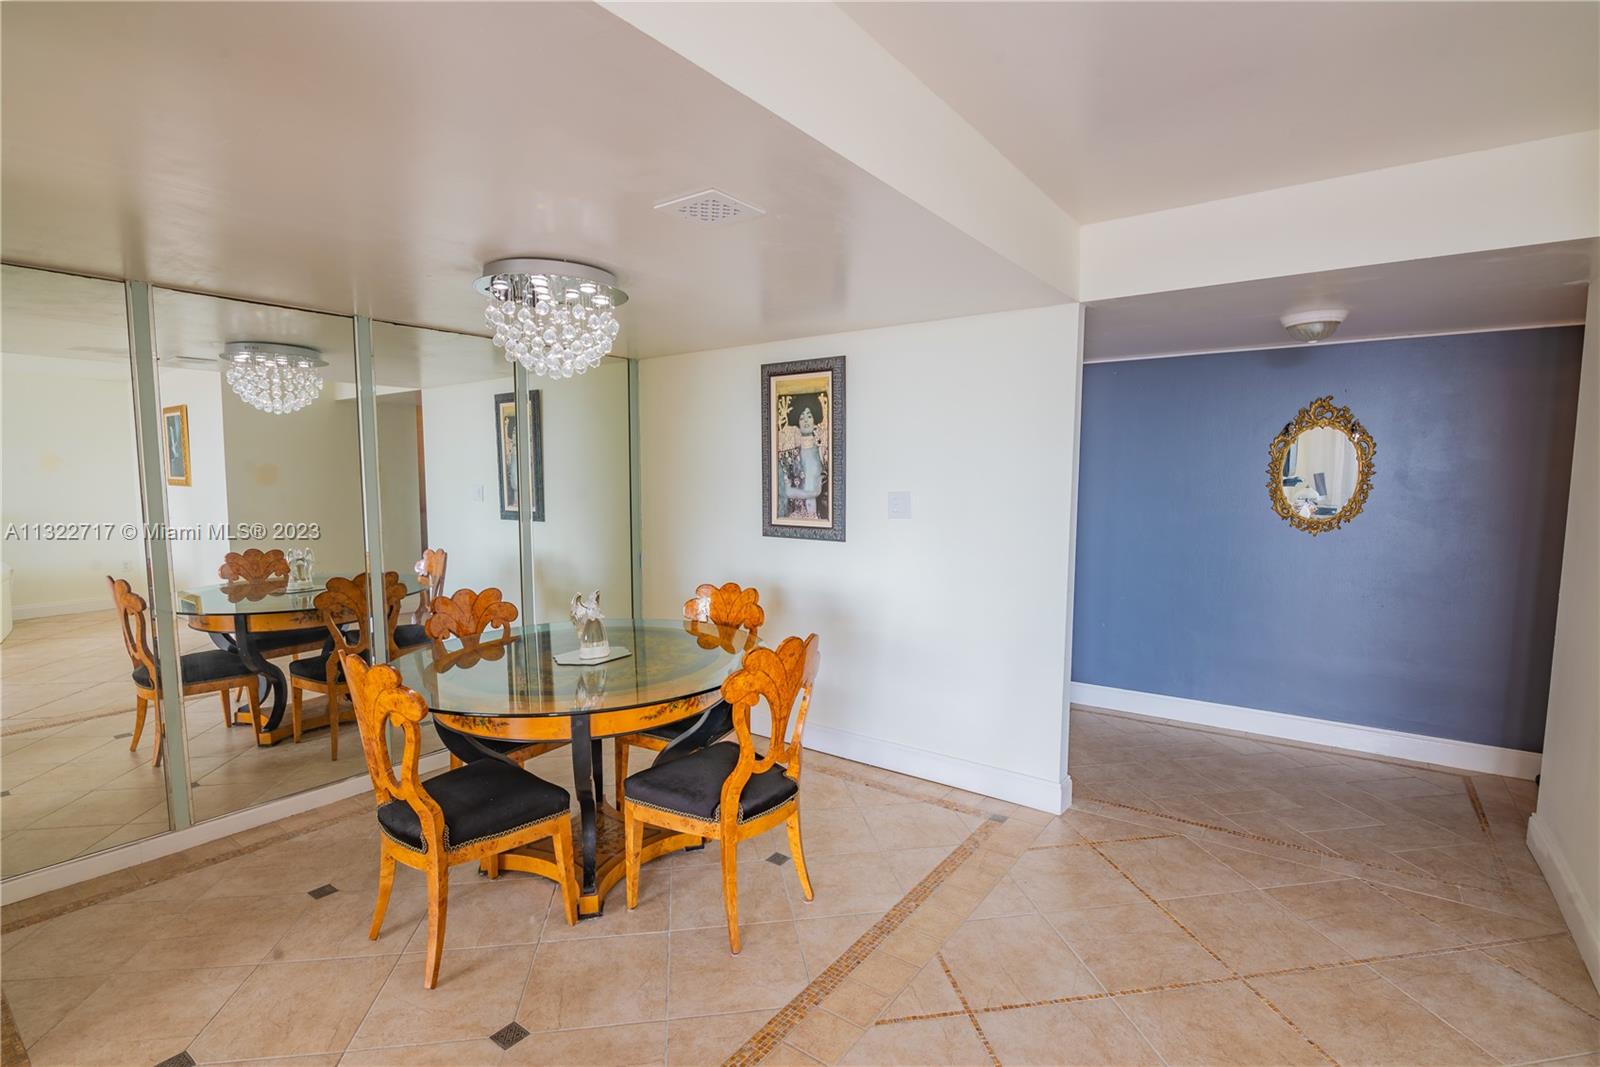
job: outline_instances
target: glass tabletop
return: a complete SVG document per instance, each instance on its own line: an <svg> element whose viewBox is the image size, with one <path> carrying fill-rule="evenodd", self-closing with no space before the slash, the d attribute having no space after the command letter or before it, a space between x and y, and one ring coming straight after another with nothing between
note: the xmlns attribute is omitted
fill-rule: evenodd
<svg viewBox="0 0 1600 1067"><path fill-rule="evenodd" d="M674 620L605 619L609 645L630 649L630 655L594 666L567 666L555 662L555 656L577 652L579 636L569 623L513 628L509 641L489 642L464 655L459 642L451 639L442 658L430 644L392 660L406 685L418 691L435 711L511 717L561 715L627 709L698 696L717 690L739 661L751 636L745 631Z"/></svg>
<svg viewBox="0 0 1600 1067"><path fill-rule="evenodd" d="M319 574L312 577L313 586L304 591L288 592L288 578L211 585L176 591L175 610L178 615L228 615L315 611L314 598L325 588L327 581L336 575ZM408 595L422 591L421 579L414 574L403 574L398 576Z"/></svg>

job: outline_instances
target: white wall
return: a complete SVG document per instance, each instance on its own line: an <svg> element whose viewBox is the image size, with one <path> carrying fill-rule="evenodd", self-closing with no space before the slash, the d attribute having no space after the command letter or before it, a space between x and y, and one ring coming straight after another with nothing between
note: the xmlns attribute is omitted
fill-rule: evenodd
<svg viewBox="0 0 1600 1067"><path fill-rule="evenodd" d="M222 395L229 516L231 524L264 523L270 531L275 524L318 523L321 535L316 540L272 537L235 540L233 550L308 547L315 552L315 569L322 574L355 574L365 569L365 558L357 410L353 401L336 399L329 388L310 406L288 415L269 415L243 403L224 385Z"/></svg>
<svg viewBox="0 0 1600 1067"><path fill-rule="evenodd" d="M1541 778L1536 814L1529 821L1528 843L1548 880L1593 978L1600 979L1600 773L1600 568L1600 268L1597 264L1590 283L1573 464Z"/></svg>
<svg viewBox="0 0 1600 1067"><path fill-rule="evenodd" d="M407 393L378 399L379 470L383 566L404 576L411 574L422 553L420 486L417 429L420 394Z"/></svg>
<svg viewBox="0 0 1600 1067"><path fill-rule="evenodd" d="M1082 299L1087 301L1394 262L1600 236L1600 134L1588 132L1410 164L1087 225L1080 230Z"/></svg>
<svg viewBox="0 0 1600 1067"><path fill-rule="evenodd" d="M0 524L71 522L142 523L129 370L126 362L104 362L7 354L0 358L0 413L4 447L0 447ZM113 536L47 541L20 538L0 541L0 561L15 569L12 604L15 618L39 617L110 607L106 575L125 577L142 589L145 569L142 541Z"/></svg>
<svg viewBox="0 0 1600 1067"><path fill-rule="evenodd" d="M732 581L759 589L768 612L767 637L816 632L821 636L822 667L806 733L806 745L1052 811L1060 811L1071 794L1064 763L1064 659L1069 649L1071 500L1075 466L1079 341L1078 308L1067 305L669 357L640 364L644 602L649 615L673 617L697 583ZM846 355L846 542L840 543L762 537L759 370L764 362ZM887 492L911 492L911 519L887 518Z"/></svg>
<svg viewBox="0 0 1600 1067"><path fill-rule="evenodd" d="M180 590L219 582L218 569L232 544L226 537L211 537L212 530L220 532L229 521L228 476L223 429L222 376L214 371L162 365L158 383L162 408L186 404L189 427L191 477L189 486L168 485L166 489L169 521L173 527L199 527L202 535L198 540L173 540L170 544L174 586Z"/></svg>

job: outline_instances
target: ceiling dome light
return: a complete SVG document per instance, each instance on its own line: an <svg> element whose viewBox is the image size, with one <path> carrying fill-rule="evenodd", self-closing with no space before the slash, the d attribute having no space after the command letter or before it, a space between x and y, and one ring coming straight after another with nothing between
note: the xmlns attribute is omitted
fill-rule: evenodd
<svg viewBox="0 0 1600 1067"><path fill-rule="evenodd" d="M571 261L528 258L509 258L486 263L474 287L489 298L484 320L494 330L493 343L504 350L507 360L518 362L538 376L570 378L598 365L609 352L620 329L614 309L627 301L628 295L616 287L616 276L599 268Z"/></svg>
<svg viewBox="0 0 1600 1067"><path fill-rule="evenodd" d="M317 369L327 365L317 349L297 345L257 342L229 342L219 359L226 365L225 378L235 395L252 407L269 414L289 414L305 408L320 396L324 381Z"/></svg>
<svg viewBox="0 0 1600 1067"><path fill-rule="evenodd" d="M1315 343L1330 338L1349 313L1344 309L1321 309L1288 314L1282 317L1281 324L1290 335L1298 341L1309 343Z"/></svg>

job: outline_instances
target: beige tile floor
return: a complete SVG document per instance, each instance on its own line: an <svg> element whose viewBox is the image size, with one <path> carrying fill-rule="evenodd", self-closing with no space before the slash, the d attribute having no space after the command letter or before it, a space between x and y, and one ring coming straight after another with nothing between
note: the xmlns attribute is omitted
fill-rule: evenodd
<svg viewBox="0 0 1600 1067"><path fill-rule="evenodd" d="M134 719L134 690L115 615L110 611L19 621L0 647L0 876L6 877L157 834L169 828L163 770L152 767L155 721L149 716L137 751L128 750ZM186 701L189 777L197 822L365 772L354 722L344 722L338 762L330 759L327 731L308 733L300 745L284 743L265 749L254 744L247 726L225 727L218 696L210 694ZM180 627L180 644L185 652L214 648L206 636ZM308 710L323 707L319 697L307 700Z"/></svg>
<svg viewBox="0 0 1600 1067"><path fill-rule="evenodd" d="M421 879L402 871L382 939L365 939L378 851L371 813L349 803L323 826L149 883L45 920L50 901L5 910L0 991L31 1063L268 1062L278 1064L812 1064L1350 1064L1595 1063L1600 1055L1600 1000L1522 840L1532 788L1489 776L1466 776L1078 710L1071 724L1075 809L1057 818L820 755L809 755L802 794L815 901L801 900L781 833L744 844L739 858L746 948L730 957L721 925L716 845L647 866L639 909L628 913L616 894L602 917L566 928L547 882L511 874L493 883L459 869L452 880L447 946L439 989L421 989ZM489 1037L514 1024L528 1033L504 1050ZM563 781L560 753L538 760L539 772Z"/></svg>

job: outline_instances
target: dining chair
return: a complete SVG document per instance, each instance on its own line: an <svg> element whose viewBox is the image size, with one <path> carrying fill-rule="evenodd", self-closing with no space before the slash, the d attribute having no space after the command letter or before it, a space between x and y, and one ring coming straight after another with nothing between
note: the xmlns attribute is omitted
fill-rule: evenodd
<svg viewBox="0 0 1600 1067"><path fill-rule="evenodd" d="M745 631L745 651L759 643L758 631L765 621L758 590L728 582L719 587L708 583L697 587L694 596L684 603L685 621L711 624L723 632L718 635L706 635L701 641L732 638L736 631ZM694 725L696 718L690 718L615 737L614 742L614 774L617 809L623 806L631 751L634 747L659 753ZM710 741L725 737L732 727L730 711L725 701L709 709L712 720Z"/></svg>
<svg viewBox="0 0 1600 1067"><path fill-rule="evenodd" d="M462 587L449 597L434 598L425 628L433 646L433 664L436 672L472 666L485 659L498 659L512 643L511 624L519 615L516 605L504 601L501 589L490 587L478 592ZM436 723L440 738L451 752L452 767L461 765L464 756L471 757L476 754L475 745L523 765L529 759L566 746L566 741L540 742L533 743L473 737L470 741ZM499 636L485 640L484 635L492 627L499 627ZM458 647L451 649L444 643L451 638L457 639Z"/></svg>
<svg viewBox="0 0 1600 1067"><path fill-rule="evenodd" d="M143 731L147 709L153 705L155 709L156 741L152 766L160 764L164 748L164 725L160 705L160 677L157 663L149 643L145 599L132 591L129 581L106 576L118 617L125 648L133 665L132 677L136 691L135 722L129 751L136 750ZM248 704L251 725L258 733L261 726L257 675L248 668L236 652L215 649L184 654L179 657L182 696L186 697L215 692L219 694L225 725L233 725L232 689L243 688Z"/></svg>
<svg viewBox="0 0 1600 1067"><path fill-rule="evenodd" d="M443 594L447 554L443 549L430 548L425 550L414 569L422 585L419 605L411 614L409 622L401 623L396 627L396 644L401 651L407 651L428 644L430 640L425 630L425 624L432 609L433 602Z"/></svg>
<svg viewBox="0 0 1600 1067"><path fill-rule="evenodd" d="M332 651L310 658L296 660L289 665L291 732L294 742L298 744L302 735L303 695L306 691L326 695L331 760L338 760L340 706L348 691L341 674L341 662L348 657L369 658L373 644L368 611L368 576L364 573L351 578L332 577L313 601L323 624L325 641L331 644ZM401 600L407 594L395 571L384 574L386 635L390 654L394 652L394 635Z"/></svg>
<svg viewBox="0 0 1600 1067"><path fill-rule="evenodd" d="M731 952L740 952L736 864L738 843L784 823L801 891L808 902L814 895L803 855L799 809L801 736L820 660L818 635L813 634L806 638L788 637L775 649L759 647L744 654L741 666L724 681L721 694L730 705L737 742L722 741L687 756L637 772L628 779L624 815L626 897L629 910L637 906L644 827L651 826L720 841L723 893ZM771 716L771 734L765 755L756 752L750 721L751 709L764 698Z"/></svg>
<svg viewBox="0 0 1600 1067"><path fill-rule="evenodd" d="M573 853L569 795L565 789L497 759L468 764L422 782L419 771L421 748L420 723L430 710L420 695L402 685L399 673L389 665L370 667L359 655L346 654L343 660L367 766L376 794L376 814L381 833L379 882L369 939L379 938L398 863L423 871L427 884L429 925L423 986L432 990L437 983L445 935L449 867L479 861L490 878L499 877L499 853L549 839L552 854L529 856L531 872L553 879L559 886L567 925L576 925L578 890ZM386 730L391 723L403 732L403 748L397 777Z"/></svg>
<svg viewBox="0 0 1600 1067"><path fill-rule="evenodd" d="M243 552L228 552L218 570L218 576L227 583L242 582L249 583L288 580L290 569L284 550L278 549L262 550L250 547ZM263 657L270 659L285 656L296 657L301 654L322 651L325 641L324 630L320 626L273 632L265 632L255 636L255 645ZM242 689L238 699L245 699Z"/></svg>

